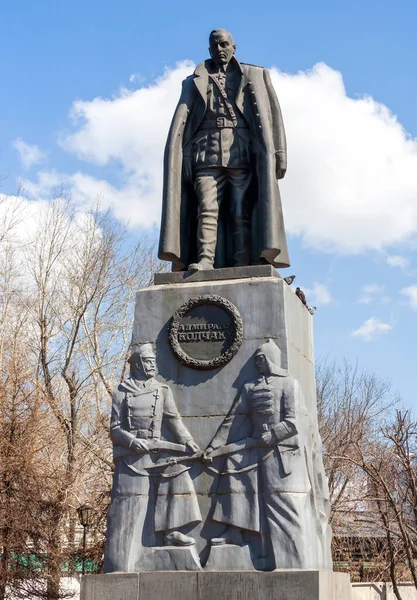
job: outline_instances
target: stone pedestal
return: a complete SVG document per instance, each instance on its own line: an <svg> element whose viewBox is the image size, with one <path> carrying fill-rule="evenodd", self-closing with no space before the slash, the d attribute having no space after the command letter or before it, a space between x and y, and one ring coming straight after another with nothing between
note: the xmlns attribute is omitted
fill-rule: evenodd
<svg viewBox="0 0 417 600"><path fill-rule="evenodd" d="M213 464L204 464L198 459L189 461L183 456L181 465L197 499L201 517L183 527L180 532L196 540L192 551L164 548L163 531L154 528L156 503L160 514L170 510L174 518L191 495L189 487L175 490L175 508L172 503L173 493L164 490L168 480L155 478L147 484L143 475L143 463L124 466L119 471L119 482L137 476L142 479L141 491L128 491L124 497L121 492L112 505L108 531L112 542L112 559L105 561L105 571L209 570L268 571L275 569L308 569L299 581L303 582L314 573L318 582L326 581L321 569L331 569L328 489L321 457L321 444L317 423L312 317L293 291L269 265L213 271L211 281L203 274L164 274L155 279L162 283L137 291L132 342L138 347L149 342L156 351L156 380L168 387L183 423L201 449L205 450L224 424L233 406L239 405L248 385L263 388L263 403L275 398L272 412L281 431L293 427L288 437L266 449L255 445L255 452L247 452L246 439L261 440L262 431L269 431L267 415L261 433L254 424L259 415L271 414L249 403L248 408L233 419L233 424L219 448L242 439L245 443L242 452L214 459ZM181 319L182 326L176 329L176 341L196 357L200 349L192 342L218 342L224 330L239 329L239 342L230 359L215 368L204 368L195 363L184 361L172 340L174 325ZM259 374L255 361L255 351L266 343L275 349L278 357L270 380ZM238 315L232 327L211 303L213 298ZM217 547L209 543L214 538L232 539L239 527L242 541ZM202 299L203 311L186 314L182 308ZM171 443L178 441L162 420L162 438ZM128 555L126 562L118 561L119 549ZM128 426L122 418L122 426Z"/></svg>
<svg viewBox="0 0 417 600"><path fill-rule="evenodd" d="M318 442L312 317L296 296L293 289L284 282L271 266L260 266L212 271L217 278L220 274L223 279L204 280L204 274L198 273L185 277L183 273L161 274L155 280L168 282L143 289L137 292L132 341L136 343L152 342L156 349L158 380L169 385L184 423L202 449L207 447L246 382L258 374L253 356L256 349L268 339L272 339L281 351L281 364L298 383L303 395L304 413L300 420L308 420L309 435ZM237 353L230 362L221 368L206 370L191 368L178 361L169 344L169 330L174 312L192 298L213 295L219 296L234 304L243 319L243 341ZM207 561L210 550L209 540L222 534L225 526L211 521L212 500L217 484L215 475L199 463L192 463L190 472L196 491L203 520L187 533L195 538L202 565ZM323 530L324 546L321 550L311 549L308 568L331 568L329 531ZM319 489L314 481L315 502L326 504L326 483ZM278 568L291 568L296 565L286 563L284 554ZM249 535L244 541L252 546L257 540ZM322 470L321 447L318 463ZM322 479L323 473L318 473L318 479ZM259 563L254 568L264 568Z"/></svg>
<svg viewBox="0 0 417 600"><path fill-rule="evenodd" d="M329 571L293 571L257 572L231 572L219 571L139 573L119 573L103 575L86 575L81 579L81 600L230 600L351 600L351 587L348 575Z"/></svg>
<svg viewBox="0 0 417 600"><path fill-rule="evenodd" d="M220 570L235 571L252 570L254 569L250 552L249 545L238 546L230 544L225 544L223 545L212 545L210 551L209 557L205 566L206 570L216 571Z"/></svg>

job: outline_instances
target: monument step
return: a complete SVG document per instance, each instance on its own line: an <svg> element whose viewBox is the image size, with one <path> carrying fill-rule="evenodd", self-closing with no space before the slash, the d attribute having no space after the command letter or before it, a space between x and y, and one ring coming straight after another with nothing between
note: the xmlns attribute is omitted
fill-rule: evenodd
<svg viewBox="0 0 417 600"><path fill-rule="evenodd" d="M81 600L224 600L351 600L351 586L348 574L322 570L282 570L273 572L239 571L214 571L206 572L174 571L135 573L115 573L103 575L86 575L81 580Z"/></svg>
<svg viewBox="0 0 417 600"><path fill-rule="evenodd" d="M270 265L253 265L251 266L233 267L223 268L193 272L189 271L172 272L154 273L154 285L187 283L236 279L275 277L280 277L275 268Z"/></svg>

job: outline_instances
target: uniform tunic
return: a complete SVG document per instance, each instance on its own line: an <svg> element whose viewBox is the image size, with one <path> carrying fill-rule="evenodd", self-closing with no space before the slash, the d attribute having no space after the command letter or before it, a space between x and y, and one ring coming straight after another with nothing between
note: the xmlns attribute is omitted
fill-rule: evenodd
<svg viewBox="0 0 417 600"><path fill-rule="evenodd" d="M226 71L220 70L212 63L210 68L207 89L207 106L203 121L193 139L191 147L194 168L220 167L250 169L251 155L250 133L246 122L242 114L236 105L235 101L239 88L241 78L237 67L232 61ZM232 116L221 93L220 88L226 94L228 103L232 108Z"/></svg>

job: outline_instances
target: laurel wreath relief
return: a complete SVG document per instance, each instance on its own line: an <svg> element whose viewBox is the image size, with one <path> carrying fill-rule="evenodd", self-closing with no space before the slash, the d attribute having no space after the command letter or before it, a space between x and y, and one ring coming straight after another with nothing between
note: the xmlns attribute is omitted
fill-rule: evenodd
<svg viewBox="0 0 417 600"><path fill-rule="evenodd" d="M235 355L238 351L243 339L243 322L240 314L236 307L228 300L218 295L206 295L194 297L190 299L176 310L173 316L169 334L169 343L172 350L177 359L183 364L191 368L202 370L206 370L218 368L228 363ZM228 349L221 355L209 360L196 359L188 355L182 348L178 340L178 334L181 321L189 311L194 308L203 305L212 305L223 309L232 318L233 332L233 338L232 343Z"/></svg>

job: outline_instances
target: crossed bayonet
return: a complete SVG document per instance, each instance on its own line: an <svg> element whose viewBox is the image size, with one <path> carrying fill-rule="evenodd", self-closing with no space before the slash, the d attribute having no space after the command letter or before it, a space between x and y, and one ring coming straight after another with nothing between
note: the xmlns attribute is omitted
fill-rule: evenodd
<svg viewBox="0 0 417 600"><path fill-rule="evenodd" d="M260 446L261 439L247 437L236 442L226 445L214 450L208 454L202 450L193 454L187 454L183 456L176 457L172 457L145 468L148 470L175 465L191 461L199 461L210 463L215 458L254 448ZM183 453L187 453L187 448L185 445L163 441L155 441L149 447L149 451L153 453L157 453L162 450L169 450Z"/></svg>

